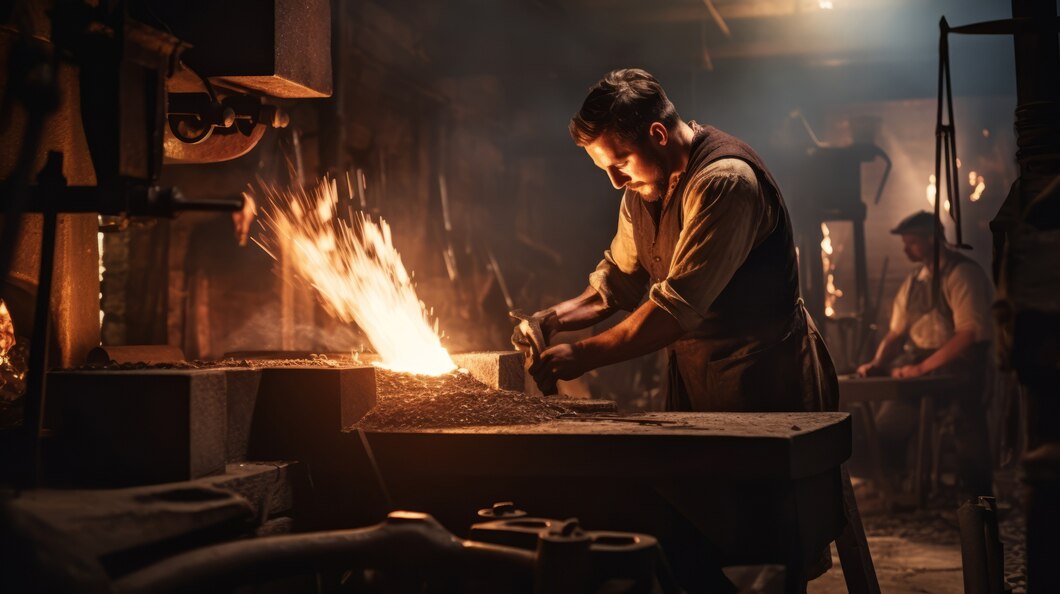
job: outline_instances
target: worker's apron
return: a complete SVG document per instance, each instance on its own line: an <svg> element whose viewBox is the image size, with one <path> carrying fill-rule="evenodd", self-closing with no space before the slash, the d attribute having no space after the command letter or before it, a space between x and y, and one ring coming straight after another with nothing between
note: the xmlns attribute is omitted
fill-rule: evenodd
<svg viewBox="0 0 1060 594"><path fill-rule="evenodd" d="M710 343L693 338L678 341L670 347L670 384L666 409L675 411L770 412L835 410L838 402L838 384L835 371L823 340L812 319L800 301L791 317L790 327L773 343L748 353L717 359L712 358Z"/></svg>

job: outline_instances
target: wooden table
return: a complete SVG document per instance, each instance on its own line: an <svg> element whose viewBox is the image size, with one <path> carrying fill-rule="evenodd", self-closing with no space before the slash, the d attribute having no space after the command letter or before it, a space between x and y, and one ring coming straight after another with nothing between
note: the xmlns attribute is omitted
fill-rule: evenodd
<svg viewBox="0 0 1060 594"><path fill-rule="evenodd" d="M664 511L672 506L710 542L712 557L723 565L783 563L788 569L790 591L802 591L798 582L806 566L833 540L838 542L850 592L879 592L851 492L841 466L850 454L850 418L846 413L645 413L636 415L571 418L530 425L365 432L366 437L396 505L427 511L457 531L473 521L473 508L508 499L537 517L577 517L590 529L624 530L658 535Z"/></svg>
<svg viewBox="0 0 1060 594"><path fill-rule="evenodd" d="M913 486L915 504L922 507L926 501L927 491L925 478L933 420L935 399L953 394L959 385L957 378L949 375L933 375L914 378L899 379L888 377L870 377L844 376L839 378L840 407L857 406L863 410L859 417L867 436L869 453L873 468L874 478L887 497L895 501L897 492L882 467L878 433L872 403L896 400L916 403L919 408L919 421L916 439L916 453Z"/></svg>

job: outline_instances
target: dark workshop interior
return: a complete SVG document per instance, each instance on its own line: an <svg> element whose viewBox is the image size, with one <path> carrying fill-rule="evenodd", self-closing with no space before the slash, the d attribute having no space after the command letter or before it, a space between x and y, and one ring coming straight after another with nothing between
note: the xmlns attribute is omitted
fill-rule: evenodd
<svg viewBox="0 0 1060 594"><path fill-rule="evenodd" d="M465 593L1054 594L1060 592L1060 71L1060 1L1041 0L1 0L0 25L0 593Z"/></svg>

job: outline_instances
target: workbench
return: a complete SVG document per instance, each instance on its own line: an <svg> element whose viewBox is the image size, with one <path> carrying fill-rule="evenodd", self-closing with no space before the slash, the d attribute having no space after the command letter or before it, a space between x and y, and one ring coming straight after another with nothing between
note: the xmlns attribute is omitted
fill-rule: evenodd
<svg viewBox="0 0 1060 594"><path fill-rule="evenodd" d="M455 531L474 522L474 507L487 507L493 501L511 500L534 516L578 517L587 528L641 532L667 536L669 510L675 510L706 538L709 556L721 565L784 564L792 592L802 587L804 571L829 543L842 537L851 513L861 531L852 496L845 503L841 465L850 456L851 421L847 413L646 413L633 415L573 418L532 425L368 432L364 434L394 506L429 512ZM851 592L878 592L865 546L857 544L856 534L848 534L841 552L850 579L855 580Z"/></svg>

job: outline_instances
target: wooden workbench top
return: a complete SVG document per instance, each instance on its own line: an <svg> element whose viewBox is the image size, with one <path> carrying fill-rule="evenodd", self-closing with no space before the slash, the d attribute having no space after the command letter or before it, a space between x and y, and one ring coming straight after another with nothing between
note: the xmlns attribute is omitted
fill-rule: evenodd
<svg viewBox="0 0 1060 594"><path fill-rule="evenodd" d="M850 421L847 413L646 413L635 415L564 418L533 425L481 426L434 429L403 429L399 431L365 433L384 473L390 472L460 476L593 476L674 478L693 475L746 480L780 480L810 476L838 467L850 454Z"/></svg>

